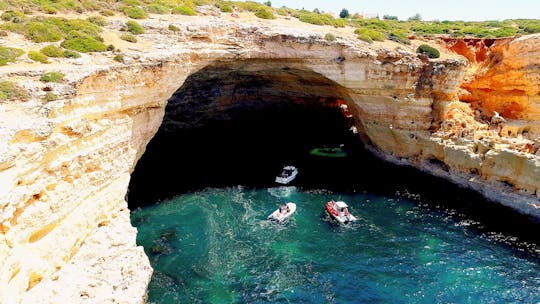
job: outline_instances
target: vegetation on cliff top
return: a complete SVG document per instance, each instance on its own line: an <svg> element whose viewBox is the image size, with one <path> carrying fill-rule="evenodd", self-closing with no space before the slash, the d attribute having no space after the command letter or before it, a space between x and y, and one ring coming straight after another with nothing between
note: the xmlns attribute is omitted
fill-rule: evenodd
<svg viewBox="0 0 540 304"><path fill-rule="evenodd" d="M129 20L131 21L127 21L126 25L129 32L135 35L142 34L146 31L144 29L139 23Z"/></svg>
<svg viewBox="0 0 540 304"><path fill-rule="evenodd" d="M426 44L421 44L417 49L417 53L423 54L429 57L430 58L439 58L440 56L440 52L436 49Z"/></svg>
<svg viewBox="0 0 540 304"><path fill-rule="evenodd" d="M22 32L36 42L44 33L46 41L59 40L63 38L54 28L49 31L35 22L28 23L30 12L37 11L48 14L56 14L60 12L98 12L105 16L120 13L134 19L142 19L147 18L149 14L175 14L196 15L196 6L207 5L213 5L219 8L224 12L252 12L260 18L272 19L274 14L296 17L303 22L320 25L328 25L340 27L347 25L363 28L379 32L389 37L392 30L396 30L405 35L446 35L456 37L470 36L475 37L503 37L540 32L540 20L521 19L498 21L470 22L460 21L421 21L421 16L417 14L406 21L400 21L394 16L385 15L381 21L377 18L365 19L358 14L349 13L345 8L341 10L340 17L336 17L317 10L311 11L286 8L271 8L271 2L262 3L251 1L196 0L119 0L115 1L105 0L88 1L74 0L0 0L0 10L6 10L1 16L1 20L22 25L18 27L11 25L7 29ZM104 20L92 16L90 22L100 26L105 26ZM373 35L363 33L362 37L369 37L373 40ZM22 31L26 27L32 27L33 31Z"/></svg>
<svg viewBox="0 0 540 304"><path fill-rule="evenodd" d="M133 43L136 43L138 41L136 37L134 35L127 33L120 35L120 39Z"/></svg>
<svg viewBox="0 0 540 304"><path fill-rule="evenodd" d="M26 90L15 84L9 81L0 81L0 100L19 100L23 101L28 100L29 96Z"/></svg>
<svg viewBox="0 0 540 304"><path fill-rule="evenodd" d="M9 62L15 62L16 58L24 54L24 51L20 49L8 47L0 46L0 66L5 65Z"/></svg>
<svg viewBox="0 0 540 304"><path fill-rule="evenodd" d="M65 75L63 73L59 72L46 72L48 73L44 73L40 78L40 81L45 82L51 82L58 83L63 81Z"/></svg>
<svg viewBox="0 0 540 304"><path fill-rule="evenodd" d="M42 53L35 51L29 51L28 54L28 58L36 62L39 62L45 64L49 64L50 62L48 59L48 57Z"/></svg>
<svg viewBox="0 0 540 304"><path fill-rule="evenodd" d="M356 28L355 32L359 39L370 43L387 39L410 45L409 37L439 35L454 37L470 37L493 38L513 36L540 32L540 20L521 19L498 21L471 22L459 21L422 21L418 14L405 21L400 21L397 17L385 15L382 20L376 18L366 19L358 14L351 14L344 8L338 18L316 9L312 11L291 9L285 7L273 8L270 1L263 3L250 1L198 0L99 0L95 1L67 0L0 0L0 10L4 10L1 16L0 33L15 32L36 43L47 42L61 42L60 47L53 45L44 47L40 53L33 51L27 55L33 60L46 63L48 57L64 57L75 58L81 56L77 53L98 52L114 50L114 46L106 46L100 34L109 23L103 16L111 16L117 14L122 14L133 19L145 19L151 14L174 14L197 15L197 6L208 5L227 13L252 12L255 16L265 19L274 19L276 14L290 18L294 17L303 22L318 25L327 25L337 27L351 26ZM18 56L22 55L21 51L3 47L0 51L0 66L14 61ZM96 15L83 19L70 19L48 16L42 14L77 13L91 13L98 12L101 16ZM132 20L127 22L127 30L135 35L144 33L144 27ZM127 41L136 42L134 35L124 34L121 38ZM41 16L36 16L35 11L42 12Z"/></svg>

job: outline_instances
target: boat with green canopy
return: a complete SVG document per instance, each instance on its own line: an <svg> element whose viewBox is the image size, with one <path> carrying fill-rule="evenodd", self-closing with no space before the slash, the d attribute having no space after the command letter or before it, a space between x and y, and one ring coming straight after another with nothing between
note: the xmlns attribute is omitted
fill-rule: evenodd
<svg viewBox="0 0 540 304"><path fill-rule="evenodd" d="M315 148L310 151L310 154L314 156L324 157L335 158L343 158L348 156L347 152L342 149L342 145L338 147L325 147Z"/></svg>

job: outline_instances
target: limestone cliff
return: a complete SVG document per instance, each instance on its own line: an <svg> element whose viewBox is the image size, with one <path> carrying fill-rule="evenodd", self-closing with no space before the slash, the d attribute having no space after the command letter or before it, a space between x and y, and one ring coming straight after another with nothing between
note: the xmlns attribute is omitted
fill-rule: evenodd
<svg viewBox="0 0 540 304"><path fill-rule="evenodd" d="M351 29L336 30L328 27L286 25L283 20L239 22L208 18L189 18L179 21L159 18L140 21L147 30L136 46L122 45L126 57L123 64L114 61L111 54L85 55L78 60L60 59L53 66L16 64L0 71L3 76L27 89L33 97L28 101L7 101L0 104L0 303L70 302L107 303L119 302L138 303L143 301L151 269L142 249L135 244L135 230L131 227L125 197L130 174L149 141L160 126L168 100L189 76L207 67L220 67L241 74L258 76L287 87L270 86L260 93L262 98L280 90L289 94L316 94L344 99L355 116L361 139L378 155L399 164L408 164L478 190L493 199L540 218L540 157L536 154L537 140L513 133L502 136L500 131L518 119L532 125L537 121L537 77L525 84L519 82L520 77L539 65L538 36L524 37L501 47L500 55L488 58L482 74L468 84L473 105L459 101L467 63L463 57L446 54L443 59L431 60L417 56L414 49L390 42L370 45L355 39ZM504 96L510 96L527 107L520 115L509 115L512 111L500 111L509 118L506 123L490 125L487 120L502 98L484 94L486 88L496 83ZM37 80L43 72L52 69L62 71L68 80L60 84L41 83ZM56 101L42 102L42 95L51 90L60 97ZM508 64L501 56L513 56L526 51L528 55ZM121 24L112 22L108 29L111 36L119 35ZM329 42L323 38L328 31L339 31L337 41ZM181 30L175 32L166 29L171 22ZM233 104L235 100L223 99L220 106ZM501 70L514 76L497 78ZM483 109L484 116L477 114L474 109Z"/></svg>
<svg viewBox="0 0 540 304"><path fill-rule="evenodd" d="M515 136L524 132L532 139L537 138L540 133L540 89L538 85L540 81L540 68L538 64L540 60L540 53L538 49L540 42L540 36L534 35L519 38L512 41L501 41L492 47L489 55L471 79L461 86L468 92L462 95L461 99L472 103L474 108L491 117L495 111L502 115L507 121L506 127L516 126L516 130L508 130L513 134L500 134L504 136L509 135Z"/></svg>

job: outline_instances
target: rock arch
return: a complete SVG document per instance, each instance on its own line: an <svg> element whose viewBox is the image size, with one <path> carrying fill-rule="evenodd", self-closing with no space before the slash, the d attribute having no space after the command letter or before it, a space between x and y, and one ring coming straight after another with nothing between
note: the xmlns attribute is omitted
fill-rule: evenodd
<svg viewBox="0 0 540 304"><path fill-rule="evenodd" d="M119 288L127 291L121 295L142 299L144 288L149 279L150 268L142 248L134 248L135 232L129 223L129 211L124 200L131 173L149 141L161 125L167 101L189 76L209 66L220 67L226 66L238 72L258 73L260 78L273 73L274 79L290 77L304 81L304 85L317 82L309 88L322 95L337 95L347 100L357 117L367 129L364 135L384 149L391 149L400 137L393 133L401 128L425 133L432 121L432 92L418 93L414 86L419 77L426 77L422 70L426 64L410 53L364 51L319 41L303 41L298 38L278 35L257 43L255 48L241 55L214 50L204 54L189 51L154 63L95 71L75 82L73 96L47 105L45 115L35 117L33 123L43 129L16 133L15 137L30 143L35 142L46 147L36 155L24 155L18 159L29 164L25 167L14 167L11 176L18 176L12 191L7 192L7 201L17 202L4 212L3 243L5 276L0 282L0 292L7 301L22 299L32 301L51 293L73 298L84 289L102 300ZM115 259L133 260L128 276L123 276L118 269L107 270L104 254ZM102 276L117 278L115 283L100 282L93 274L97 271ZM445 81L456 82L450 78L442 78L433 88L449 89ZM393 134L380 140L373 139L372 135L383 130ZM450 61L448 74L459 74L461 67ZM67 283L77 276L78 285Z"/></svg>
<svg viewBox="0 0 540 304"><path fill-rule="evenodd" d="M238 26L231 29L213 28L203 35L197 29L185 31L189 40L173 53L150 54L145 61L124 66L96 66L79 72L77 67L70 67L71 82L67 85L71 93L56 101L30 109L26 104L11 105L0 116L4 122L18 116L17 122L2 125L5 145L0 156L0 206L2 210L0 222L0 302L37 302L41 299L61 297L75 302L84 297L96 303L111 301L141 302L152 271L142 249L135 245L136 230L130 225L125 196L132 170L162 122L167 101L189 76L208 66L227 64L257 71L271 71L271 66L298 71L297 78L308 77L310 81L319 80L338 89L353 110L365 141L380 156L396 163L410 165L473 188L498 201L526 213L540 217L538 204L540 162L536 156L493 146L480 139L463 139L436 133L443 126L462 126L463 122L474 124L473 114L467 106L458 102L457 95L464 73L465 61L453 58L428 61L401 47L370 46L346 41L329 43L321 37ZM499 187L501 181L523 191L515 193ZM445 164L449 170L440 170L429 162ZM469 152L475 144L483 145L474 153ZM457 120L460 115L471 120Z"/></svg>

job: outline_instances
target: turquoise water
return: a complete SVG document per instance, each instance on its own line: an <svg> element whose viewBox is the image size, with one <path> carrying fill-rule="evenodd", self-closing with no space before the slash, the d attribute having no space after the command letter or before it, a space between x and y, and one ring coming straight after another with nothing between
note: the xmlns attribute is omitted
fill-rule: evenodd
<svg viewBox="0 0 540 304"><path fill-rule="evenodd" d="M293 187L254 189L239 187L209 188L202 191L184 194L152 206L136 209L132 214L132 222L138 229L138 244L143 245L155 270L149 288L149 303L538 303L540 299L540 260L528 253L497 242L476 232L467 221L461 221L443 212L423 207L416 201L397 196L390 197L378 196L367 193L334 193L326 191L302 191ZM347 202L359 221L349 226L339 226L329 220L323 212L324 203L330 199L339 199ZM281 225L267 221L265 217L286 200L297 203L297 211L287 223Z"/></svg>

